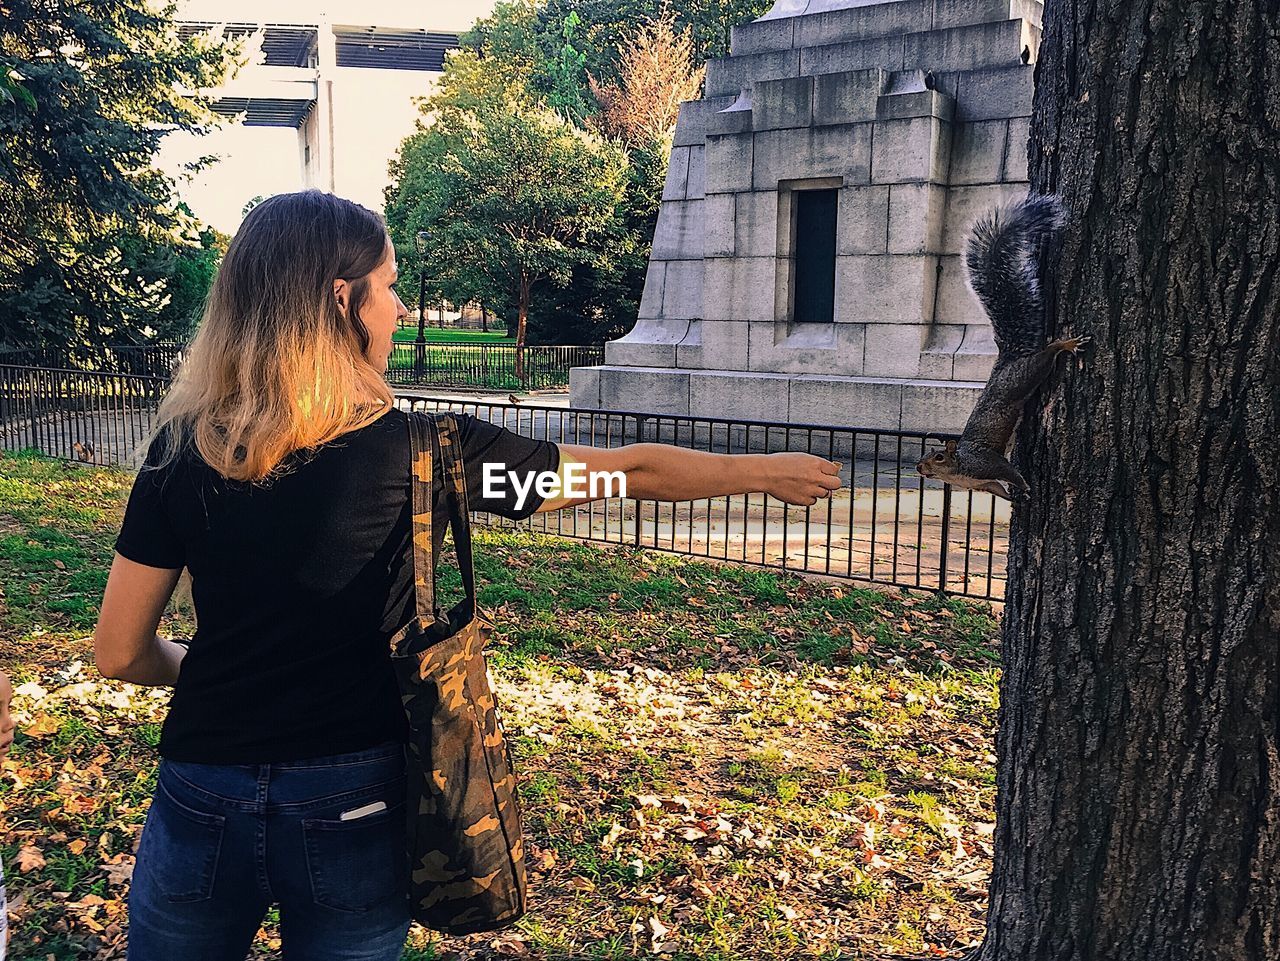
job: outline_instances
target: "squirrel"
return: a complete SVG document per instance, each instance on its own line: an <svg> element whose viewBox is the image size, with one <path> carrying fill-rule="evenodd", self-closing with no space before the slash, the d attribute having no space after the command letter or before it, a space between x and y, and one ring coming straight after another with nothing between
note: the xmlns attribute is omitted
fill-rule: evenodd
<svg viewBox="0 0 1280 961"><path fill-rule="evenodd" d="M1060 199L1053 196L1032 196L1006 209L993 211L976 223L967 244L966 264L969 283L990 318L999 354L990 376L964 428L959 442L947 441L944 448L928 454L915 464L919 474L958 487L991 493L1009 500L1023 500L1029 495L1029 485L1005 457L1025 402L1053 370L1057 356L1064 353L1075 355L1090 339L1086 337L1066 337L1044 345L1043 304L1034 259L1037 244L1063 227L1066 215Z"/></svg>

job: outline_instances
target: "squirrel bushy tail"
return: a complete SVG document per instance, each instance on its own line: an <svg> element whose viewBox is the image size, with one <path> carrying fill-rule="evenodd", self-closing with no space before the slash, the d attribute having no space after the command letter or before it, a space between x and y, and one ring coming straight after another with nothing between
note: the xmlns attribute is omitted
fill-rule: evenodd
<svg viewBox="0 0 1280 961"><path fill-rule="evenodd" d="M1061 199L1051 195L1031 196L1009 207L991 212L974 225L966 250L966 262L969 284L988 314L1000 355L1020 356L1039 350L1045 340L1042 298L1034 257L1040 241L1061 228L1067 220Z"/></svg>

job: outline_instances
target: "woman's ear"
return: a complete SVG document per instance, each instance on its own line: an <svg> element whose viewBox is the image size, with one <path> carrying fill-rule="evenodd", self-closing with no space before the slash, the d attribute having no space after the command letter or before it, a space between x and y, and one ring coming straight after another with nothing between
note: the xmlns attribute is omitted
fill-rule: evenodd
<svg viewBox="0 0 1280 961"><path fill-rule="evenodd" d="M333 288L335 299L341 312L345 315L347 308L347 302L350 286L347 280L339 278L335 280Z"/></svg>

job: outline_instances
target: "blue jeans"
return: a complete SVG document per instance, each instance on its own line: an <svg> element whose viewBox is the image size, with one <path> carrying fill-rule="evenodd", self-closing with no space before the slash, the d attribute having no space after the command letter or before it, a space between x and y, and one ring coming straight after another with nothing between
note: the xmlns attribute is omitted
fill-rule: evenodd
<svg viewBox="0 0 1280 961"><path fill-rule="evenodd" d="M268 907L278 903L283 957L288 961L398 961L410 923L405 835L405 785L403 745L390 744L360 752L294 762L253 765L213 765L160 761L157 787L141 838L129 901L128 961L243 961Z"/></svg>

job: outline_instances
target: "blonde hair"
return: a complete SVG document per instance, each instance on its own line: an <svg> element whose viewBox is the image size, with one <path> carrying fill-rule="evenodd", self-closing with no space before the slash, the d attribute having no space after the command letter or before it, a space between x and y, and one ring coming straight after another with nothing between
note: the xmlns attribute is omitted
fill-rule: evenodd
<svg viewBox="0 0 1280 961"><path fill-rule="evenodd" d="M350 201L316 190L274 196L257 205L246 217L230 245L212 285L199 328L160 408L146 443L157 441L156 455L147 462L158 468L175 460L187 443L194 444L203 460L229 480L266 481L292 451L316 446L379 419L395 402L383 373L369 361L370 336L358 313L369 290L368 275L385 260L389 239L381 216ZM339 307L332 287L339 277L351 283L345 317Z"/></svg>

